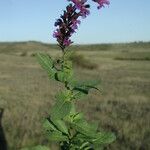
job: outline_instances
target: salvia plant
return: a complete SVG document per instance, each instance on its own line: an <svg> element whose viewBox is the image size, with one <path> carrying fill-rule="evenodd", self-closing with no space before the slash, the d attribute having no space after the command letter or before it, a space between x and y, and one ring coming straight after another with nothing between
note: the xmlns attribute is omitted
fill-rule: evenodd
<svg viewBox="0 0 150 150"><path fill-rule="evenodd" d="M38 53L37 56L39 62L42 67L47 73L50 79L56 80L64 85L64 88L56 94L55 99L55 103L51 110L48 117L44 121L43 125L47 138L51 141L55 141L59 143L59 148L62 150L92 150L101 149L108 144L112 143L115 139L115 134L102 131L98 131L97 126L92 123L88 123L85 119L83 113L77 111L75 106L75 102L80 100L82 97L87 96L90 90L93 89L99 90L96 86L99 84L99 81L91 80L93 81L80 81L76 80L74 74L71 60L69 59L71 52L66 48L73 43L70 38L77 31L78 27L81 22L80 20L87 17L90 13L89 9L90 7L86 0L68 0L69 4L63 12L59 19L56 20L55 25L56 29L53 34L53 36L57 41L60 48L62 52L62 57L57 60L57 61L53 59L47 54L42 53ZM98 4L98 9L102 8L105 4L109 5L109 0L92 0ZM47 148L45 147L39 146L41 147L35 147L43 150Z"/></svg>

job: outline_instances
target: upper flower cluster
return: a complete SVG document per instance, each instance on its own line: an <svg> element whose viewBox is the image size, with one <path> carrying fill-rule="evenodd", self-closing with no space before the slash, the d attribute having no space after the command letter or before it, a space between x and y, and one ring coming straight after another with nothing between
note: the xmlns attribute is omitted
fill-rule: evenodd
<svg viewBox="0 0 150 150"><path fill-rule="evenodd" d="M55 38L56 38L59 45L62 49L63 50L72 43L73 43L70 38L72 35L72 34L76 32L76 29L78 29L78 26L80 23L79 17L85 18L86 17L90 14L89 7L90 9L90 5L88 3L87 5L87 0L67 0L73 4L70 3L66 8L66 9L60 17L60 18L56 20L55 25L58 28L54 31L53 36ZM109 5L109 1L107 0L91 0L99 4L98 9L103 8L105 4Z"/></svg>
<svg viewBox="0 0 150 150"><path fill-rule="evenodd" d="M109 5L110 4L109 0L91 0L93 1L97 3L98 3L99 6L97 8L99 9L105 6L105 5Z"/></svg>
<svg viewBox="0 0 150 150"><path fill-rule="evenodd" d="M69 4L66 8L66 9L63 14L64 15L61 15L59 19L56 20L55 25L57 27L59 27L54 31L53 35L57 40L59 44L62 49L63 51L67 45L68 46L73 42L70 39L70 38L75 31L78 27L78 24L80 24L79 16L81 16L80 12L75 11L77 10L75 5Z"/></svg>
<svg viewBox="0 0 150 150"><path fill-rule="evenodd" d="M67 0L73 2L76 8L76 9L80 11L80 15L84 18L88 15L90 14L90 12L88 8L91 6L88 4L86 4L87 0Z"/></svg>

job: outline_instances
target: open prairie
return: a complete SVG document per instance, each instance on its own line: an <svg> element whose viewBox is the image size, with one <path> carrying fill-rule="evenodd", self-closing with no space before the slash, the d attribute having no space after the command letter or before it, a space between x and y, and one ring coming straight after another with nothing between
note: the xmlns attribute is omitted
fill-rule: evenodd
<svg viewBox="0 0 150 150"><path fill-rule="evenodd" d="M138 42L140 43L114 44L88 45L79 45L73 46L69 49L74 51L72 58L75 65L74 66L77 78L84 79L101 79L101 83L99 86L101 92L93 90L91 91L89 96L77 103L78 109L84 112L88 120L93 121L99 121L99 128L104 128L105 130L114 132L118 138L113 144L106 148L106 150L150 150L150 43ZM47 52L54 58L61 56L61 52L57 46L35 42L22 42L18 43L0 43L0 107L5 109L3 119L2 121L9 148L9 150L17 150L23 147L41 144L49 144L43 134L42 127L42 121L44 117L46 117L51 108L54 103L54 95L63 87L58 83L48 79L46 72L42 70L35 57L34 57L37 52Z"/></svg>

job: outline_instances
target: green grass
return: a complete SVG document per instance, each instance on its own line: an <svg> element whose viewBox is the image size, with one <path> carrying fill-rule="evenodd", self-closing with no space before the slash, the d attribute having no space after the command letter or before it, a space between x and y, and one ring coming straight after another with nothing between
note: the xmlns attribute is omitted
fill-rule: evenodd
<svg viewBox="0 0 150 150"><path fill-rule="evenodd" d="M144 59L150 57L150 42L145 43L141 42L139 43L115 44L89 45L76 45L71 47L70 50L75 50L77 55L81 55L82 59L81 64L85 60L93 64L96 64L97 67L93 69L83 67L79 67L80 61L78 65L75 65L76 77L82 79L101 79L102 83L99 87L102 92L100 93L93 90L87 98L80 102L78 102L78 109L86 114L88 120L93 121L99 121L99 128L103 128L108 131L113 131L117 137L117 141L105 149L110 150L146 150L150 149L150 62ZM49 53L54 58L61 56L61 52L56 45L45 44L31 41L32 42L12 43L0 43L0 107L5 108L3 123L4 128L9 147L10 150L16 150L22 147L30 146L40 144L48 144L48 142L43 135L42 127L41 126L43 117L46 117L51 108L54 103L54 94L62 88L57 82L49 80L46 73L41 69L34 56L37 52L41 51Z"/></svg>

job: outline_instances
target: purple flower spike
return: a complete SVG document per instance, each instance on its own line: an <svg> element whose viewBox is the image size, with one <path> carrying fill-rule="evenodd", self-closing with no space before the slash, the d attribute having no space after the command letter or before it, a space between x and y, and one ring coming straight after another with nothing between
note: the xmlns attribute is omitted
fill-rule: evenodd
<svg viewBox="0 0 150 150"><path fill-rule="evenodd" d="M73 43L70 39L71 35L72 37L73 33L75 33L78 28L78 25L82 22L79 19L79 17L86 17L89 13L89 9L88 11L89 6L86 4L84 3L87 1L81 0L83 1L72 0L73 4L69 4L66 8L66 9L63 14L64 15L61 15L59 19L57 19L54 25L58 28L54 31L53 36L55 38L56 38L59 45L62 49L64 52L64 49L68 46Z"/></svg>
<svg viewBox="0 0 150 150"><path fill-rule="evenodd" d="M53 34L53 37L56 38L59 45L63 51L64 51L66 47L73 43L70 38L75 33L78 28L78 27L81 22L79 19L79 17L85 18L86 17L90 14L89 7L90 9L90 5L88 3L87 5L87 0L68 0L69 2L73 2L67 6L66 9L63 13L63 15L61 15L59 19L57 19L54 25L57 27ZM99 6L97 8L99 9L105 6L105 5L109 5L109 0L91 0L93 1L97 3L98 3Z"/></svg>

